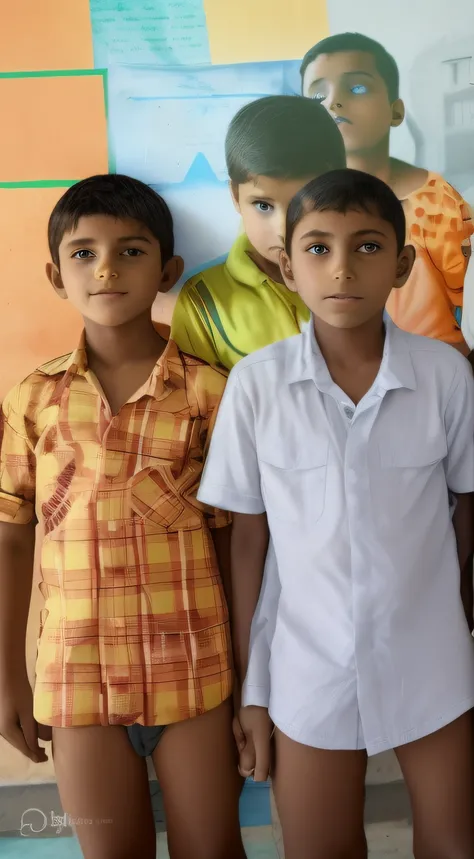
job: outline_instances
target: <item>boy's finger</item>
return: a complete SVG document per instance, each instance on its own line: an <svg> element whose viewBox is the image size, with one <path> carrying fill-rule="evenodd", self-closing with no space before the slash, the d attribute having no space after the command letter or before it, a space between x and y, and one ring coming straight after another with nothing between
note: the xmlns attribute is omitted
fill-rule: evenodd
<svg viewBox="0 0 474 859"><path fill-rule="evenodd" d="M20 719L22 732L27 745L33 755L32 761L43 762L47 760L46 752L38 745L38 727L32 713L27 716L21 716Z"/></svg>
<svg viewBox="0 0 474 859"><path fill-rule="evenodd" d="M234 717L233 724L233 731L234 737L238 750L241 751L244 749L246 742L246 738L242 728L240 722L237 717Z"/></svg>
<svg viewBox="0 0 474 859"><path fill-rule="evenodd" d="M23 755L36 763L40 762L38 757L27 744L23 731L19 725L13 725L2 736L11 746L19 751Z"/></svg>
<svg viewBox="0 0 474 859"><path fill-rule="evenodd" d="M269 776L271 757L271 748L270 737L267 731L263 731L260 735L254 738L256 759L255 766L254 781L259 782L267 781Z"/></svg>
<svg viewBox="0 0 474 859"><path fill-rule="evenodd" d="M247 737L244 748L241 750L240 755L239 771L242 777L247 778L251 777L254 773L255 767L255 749L252 737Z"/></svg>
<svg viewBox="0 0 474 859"><path fill-rule="evenodd" d="M52 741L52 727L38 724L38 736L40 740L50 742Z"/></svg>

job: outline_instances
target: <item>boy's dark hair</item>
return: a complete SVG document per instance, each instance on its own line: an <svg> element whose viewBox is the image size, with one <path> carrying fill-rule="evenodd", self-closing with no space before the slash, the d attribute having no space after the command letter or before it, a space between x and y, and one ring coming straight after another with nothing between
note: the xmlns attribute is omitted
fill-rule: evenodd
<svg viewBox="0 0 474 859"><path fill-rule="evenodd" d="M95 215L107 215L118 219L129 218L136 220L143 224L160 243L163 266L174 255L174 244L173 221L169 208L163 199L148 186L140 181L124 175L116 174L104 174L90 177L79 182L68 189L55 206L50 217L48 227L48 240L51 257L55 264L59 266L59 246L65 233L75 229L81 217Z"/></svg>
<svg viewBox="0 0 474 859"><path fill-rule="evenodd" d="M386 86L391 104L399 98L399 71L396 61L380 43L370 37L357 33L347 32L325 38L319 42L308 51L303 59L300 69L301 78L303 83L305 73L308 66L321 55L345 52L362 52L370 54L374 59L376 68Z"/></svg>
<svg viewBox="0 0 474 859"><path fill-rule="evenodd" d="M323 106L314 101L298 96L279 95L261 98L246 105L238 112L231 122L226 136L225 149L227 168L230 179L236 185L242 184L259 175L282 179L294 179L317 175L331 170L345 167L346 161L343 139L335 123Z"/></svg>
<svg viewBox="0 0 474 859"><path fill-rule="evenodd" d="M395 232L398 254L404 248L406 241L406 222L403 206L389 186L376 177L357 170L346 169L329 172L311 181L295 195L288 208L286 220L285 249L287 254L291 256L291 247L295 228L305 215L313 211L332 211L344 214L350 211L364 211L371 214L375 213L384 221L391 224Z"/></svg>

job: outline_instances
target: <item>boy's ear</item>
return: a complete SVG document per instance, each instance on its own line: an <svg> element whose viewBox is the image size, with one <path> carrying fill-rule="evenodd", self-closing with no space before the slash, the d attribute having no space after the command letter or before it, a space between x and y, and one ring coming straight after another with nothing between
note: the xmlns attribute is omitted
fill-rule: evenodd
<svg viewBox="0 0 474 859"><path fill-rule="evenodd" d="M410 275L415 261L416 255L415 248L411 245L406 245L398 257L396 276L396 279L393 285L393 288L398 289L404 286Z"/></svg>
<svg viewBox="0 0 474 859"><path fill-rule="evenodd" d="M231 181L229 183L229 188L233 204L237 212L241 214L240 206L239 201L239 185Z"/></svg>
<svg viewBox="0 0 474 859"><path fill-rule="evenodd" d="M172 290L183 274L184 268L184 260L179 256L173 256L163 267L161 280L159 289L159 293L167 293Z"/></svg>
<svg viewBox="0 0 474 859"><path fill-rule="evenodd" d="M59 268L57 265L49 261L46 265L46 273L47 277L56 293L60 298L66 300L67 296L62 280Z"/></svg>
<svg viewBox="0 0 474 859"><path fill-rule="evenodd" d="M279 263L282 276L285 284L289 290L293 292L297 292L291 265L290 259L286 251L282 250L280 253Z"/></svg>
<svg viewBox="0 0 474 859"><path fill-rule="evenodd" d="M392 105L392 117L391 126L392 128L399 127L403 122L405 118L405 108L404 103L401 99L397 99Z"/></svg>

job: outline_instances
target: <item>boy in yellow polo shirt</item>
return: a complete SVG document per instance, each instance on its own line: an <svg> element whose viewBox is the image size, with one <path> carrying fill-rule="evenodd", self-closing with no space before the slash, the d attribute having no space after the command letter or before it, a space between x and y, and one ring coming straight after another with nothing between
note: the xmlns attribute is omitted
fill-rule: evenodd
<svg viewBox="0 0 474 859"><path fill-rule="evenodd" d="M309 180L330 170L345 167L345 154L342 136L329 115L319 104L299 96L271 96L257 100L243 107L232 120L226 138L225 149L232 199L242 218L244 231L235 242L225 263L210 268L192 277L184 286L179 294L172 321L171 336L183 351L230 370L242 357L271 343L299 333L301 324L308 319L308 311L297 295L286 288L280 275L279 256L283 247L286 210L291 199Z"/></svg>

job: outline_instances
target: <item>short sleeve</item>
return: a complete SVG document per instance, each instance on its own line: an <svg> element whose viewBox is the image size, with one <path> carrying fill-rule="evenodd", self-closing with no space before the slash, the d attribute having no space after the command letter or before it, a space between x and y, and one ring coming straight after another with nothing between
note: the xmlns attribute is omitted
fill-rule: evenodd
<svg viewBox="0 0 474 859"><path fill-rule="evenodd" d="M463 306L461 327L464 338L470 349L474 350L474 235L470 240L470 247L465 249L468 266L465 277L464 284Z"/></svg>
<svg viewBox="0 0 474 859"><path fill-rule="evenodd" d="M440 209L444 216L442 223L442 232L437 233L427 227L425 231L425 242L427 251L433 262L436 269L442 273L448 294L454 306L462 306L462 294L467 265L467 261L463 248L469 244L470 237L474 230L469 207L458 192L445 182L442 188L443 196L440 202Z"/></svg>
<svg viewBox="0 0 474 859"><path fill-rule="evenodd" d="M445 414L445 422L448 450L446 464L446 473L448 488L453 494L462 494L474 492L474 381L471 368L467 360L460 360Z"/></svg>
<svg viewBox="0 0 474 859"><path fill-rule="evenodd" d="M225 393L220 407L198 496L200 501L218 508L244 514L257 515L266 512L262 497L260 473L256 448L254 412L249 398L243 387L238 367L231 372Z"/></svg>
<svg viewBox="0 0 474 859"><path fill-rule="evenodd" d="M36 464L33 444L28 432L27 421L23 410L25 395L21 386L17 386L5 399L0 410L0 522L12 524L29 524L34 518L34 510L36 475Z"/></svg>
<svg viewBox="0 0 474 859"><path fill-rule="evenodd" d="M177 344L181 351L205 361L209 364L214 365L219 363L219 356L213 342L211 334L207 329L193 297L193 281L188 281L181 289L174 309L171 327L171 339Z"/></svg>

